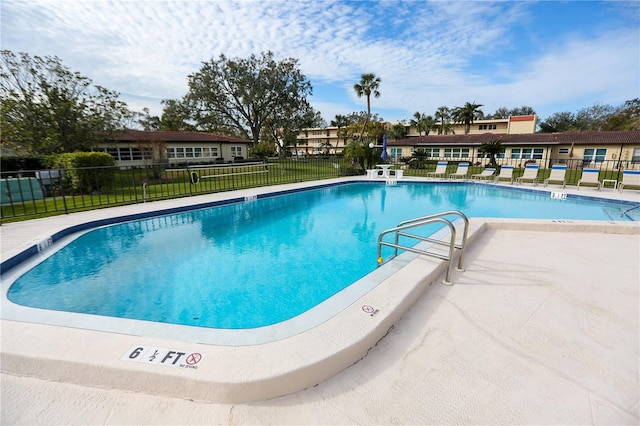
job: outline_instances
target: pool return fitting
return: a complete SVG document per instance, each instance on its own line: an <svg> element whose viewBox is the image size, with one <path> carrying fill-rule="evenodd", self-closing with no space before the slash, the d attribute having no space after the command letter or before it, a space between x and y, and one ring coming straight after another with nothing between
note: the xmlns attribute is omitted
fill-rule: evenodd
<svg viewBox="0 0 640 426"><path fill-rule="evenodd" d="M399 249L432 257L448 261L445 279L443 280L443 284L452 286L451 275L452 260L456 249L460 250L460 253L456 270L463 271L464 250L468 234L469 222L468 218L461 212L456 210L452 210L401 222L398 226L384 231L378 236L378 263L383 264L382 251L382 246L386 246L394 248L393 256L389 259L396 257ZM449 227L450 231L450 237L449 241L417 235L405 232L410 229L426 226L435 223L442 223ZM443 254L400 244L400 237L405 237L448 247L448 255ZM458 216L462 219L464 227L462 237L460 244L456 244L456 229L453 223L444 217L454 215ZM394 242L384 241L384 237L389 234L395 234Z"/></svg>

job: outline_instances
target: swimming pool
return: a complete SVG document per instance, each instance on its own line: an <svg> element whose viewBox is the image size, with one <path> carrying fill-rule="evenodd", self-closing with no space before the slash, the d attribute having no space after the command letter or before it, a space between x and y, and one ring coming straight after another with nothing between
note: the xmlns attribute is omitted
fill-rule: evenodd
<svg viewBox="0 0 640 426"><path fill-rule="evenodd" d="M546 193L483 185L455 183L400 184L392 186L376 183L355 183L256 199L217 207L190 211L101 227L60 242L30 268L11 281L7 296L14 303L41 309L217 329L252 329L285 321L311 309L376 269L376 242L379 233L405 219L457 208L472 217L508 217L560 219L633 220L638 216L622 215L628 204L600 203L575 199L553 199Z"/></svg>

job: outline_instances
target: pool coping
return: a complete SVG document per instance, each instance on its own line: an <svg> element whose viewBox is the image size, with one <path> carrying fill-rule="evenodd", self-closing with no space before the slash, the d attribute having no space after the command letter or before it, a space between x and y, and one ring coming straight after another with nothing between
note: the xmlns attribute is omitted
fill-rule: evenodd
<svg viewBox="0 0 640 426"><path fill-rule="evenodd" d="M446 262L420 256L413 259L382 283L332 318L315 328L285 339L259 345L241 346L218 346L164 339L45 325L2 319L2 341L1 366L4 373L103 388L113 388L208 402L231 403L258 401L296 392L322 382L365 356L424 291L443 274ZM469 245L488 228L574 232L620 233L640 234L640 222L503 219L472 218ZM167 365L133 362L127 359L136 347L168 349L175 353ZM179 352L202 355L195 369L169 364Z"/></svg>

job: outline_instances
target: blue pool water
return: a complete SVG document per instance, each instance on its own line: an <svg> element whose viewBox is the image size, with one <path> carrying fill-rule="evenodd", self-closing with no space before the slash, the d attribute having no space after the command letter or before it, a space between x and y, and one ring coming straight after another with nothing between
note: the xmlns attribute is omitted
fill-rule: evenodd
<svg viewBox="0 0 640 426"><path fill-rule="evenodd" d="M401 184L390 186L377 183L357 183L301 192L102 227L83 234L16 279L8 291L8 298L16 304L46 309L213 328L245 329L275 324L303 313L377 268L377 238L380 233L404 220L453 209L460 210L470 217L544 218L552 219L629 220L633 217L620 215L629 205L553 199L548 195L476 184Z"/></svg>

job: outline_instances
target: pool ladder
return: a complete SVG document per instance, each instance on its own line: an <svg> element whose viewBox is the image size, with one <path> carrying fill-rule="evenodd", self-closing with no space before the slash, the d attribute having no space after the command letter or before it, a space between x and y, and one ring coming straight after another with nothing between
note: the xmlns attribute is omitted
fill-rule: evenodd
<svg viewBox="0 0 640 426"><path fill-rule="evenodd" d="M412 219L402 222L395 227L384 231L378 236L378 263L382 264L382 246L386 246L394 248L394 252L393 257L396 257L399 249L448 261L447 271L443 284L452 286L451 275L452 260L456 249L460 250L460 254L456 270L463 271L463 265L464 251L468 234L469 222L468 218L461 212L456 210L452 210L418 218ZM425 226L435 223L443 223L450 229L450 237L449 241L441 239L431 238L408 233L407 230ZM405 237L448 247L448 255L447 255L400 244L400 237ZM463 222L462 238L460 244L456 244L457 230L452 222L445 217L453 215L458 216ZM384 241L384 237L389 234L395 234L394 242Z"/></svg>

